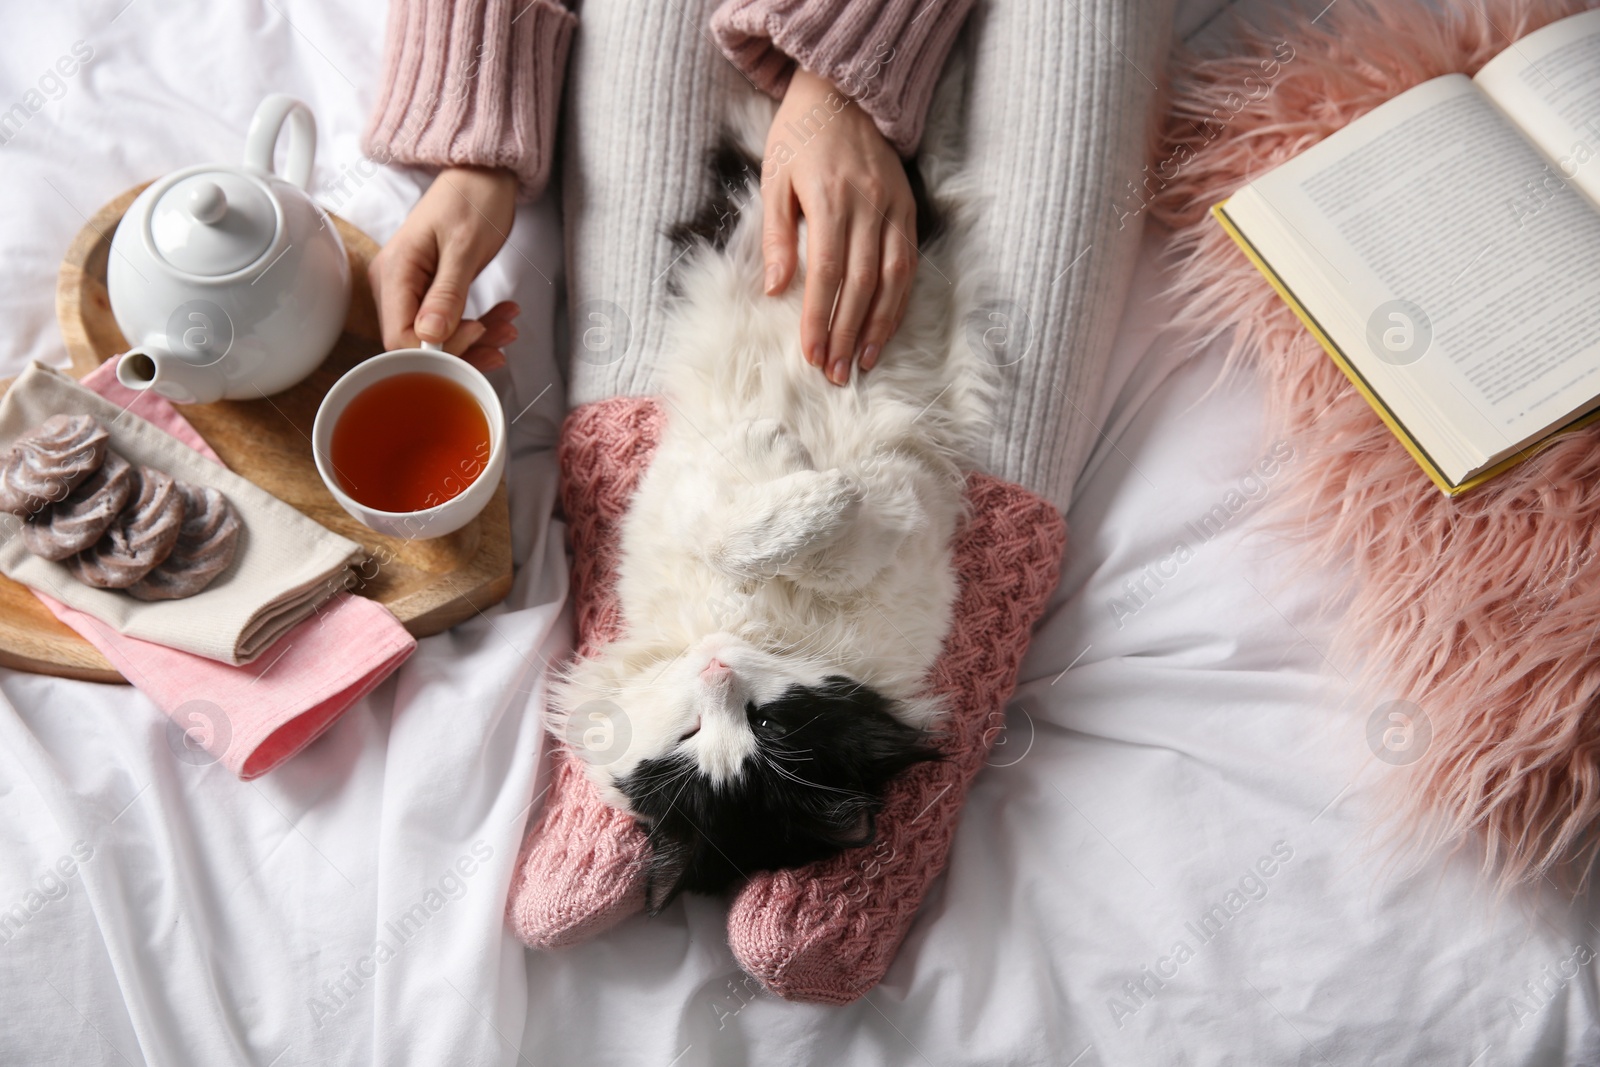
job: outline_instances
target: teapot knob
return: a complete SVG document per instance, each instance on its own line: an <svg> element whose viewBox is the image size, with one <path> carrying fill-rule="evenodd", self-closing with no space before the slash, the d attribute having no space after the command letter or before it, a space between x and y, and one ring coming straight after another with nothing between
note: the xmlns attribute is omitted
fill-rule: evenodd
<svg viewBox="0 0 1600 1067"><path fill-rule="evenodd" d="M214 182L200 182L193 185L188 196L188 209L193 218L202 223L210 225L220 222L227 212L228 204L224 191Z"/></svg>

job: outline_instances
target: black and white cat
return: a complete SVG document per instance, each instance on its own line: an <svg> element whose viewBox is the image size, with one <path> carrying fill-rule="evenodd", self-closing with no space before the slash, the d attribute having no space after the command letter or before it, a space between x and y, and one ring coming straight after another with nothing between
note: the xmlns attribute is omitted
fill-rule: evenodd
<svg viewBox="0 0 1600 1067"><path fill-rule="evenodd" d="M647 896L653 914L682 890L717 892L757 870L796 866L871 840L885 785L897 772L935 755L927 742L942 709L921 693L951 621L956 585L949 546L964 509L964 471L988 411L986 365L965 342L962 326L973 288L956 250L958 227L924 241L909 309L875 369L838 388L804 360L800 351L801 279L778 298L763 294L758 153L773 111L754 102L742 108L727 146L717 154L723 194L699 221L679 228L688 245L675 277L678 296L662 371L667 424L623 526L618 591L627 633L594 658L578 662L554 685L553 728L587 758L587 772L608 802L633 814L648 830L654 853ZM960 176L935 161L928 191L940 210L963 208ZM921 202L918 229L929 231L930 203Z"/></svg>

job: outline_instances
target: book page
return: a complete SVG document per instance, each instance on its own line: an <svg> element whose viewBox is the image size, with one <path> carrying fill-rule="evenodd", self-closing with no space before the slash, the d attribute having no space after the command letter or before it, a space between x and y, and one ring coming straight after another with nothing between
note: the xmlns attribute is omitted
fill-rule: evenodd
<svg viewBox="0 0 1600 1067"><path fill-rule="evenodd" d="M1547 156L1547 168L1519 192L1511 208L1520 214L1537 211L1553 192L1569 181L1600 206L1600 9L1562 19L1513 43L1481 69L1475 79L1481 90L1494 100Z"/></svg>
<svg viewBox="0 0 1600 1067"><path fill-rule="evenodd" d="M1225 210L1384 401L1452 478L1536 439L1600 396L1600 216L1571 187L1558 191L1536 212L1521 218L1504 207L1519 187L1546 165L1542 156L1464 75L1432 80L1403 94L1255 182L1229 202Z"/></svg>

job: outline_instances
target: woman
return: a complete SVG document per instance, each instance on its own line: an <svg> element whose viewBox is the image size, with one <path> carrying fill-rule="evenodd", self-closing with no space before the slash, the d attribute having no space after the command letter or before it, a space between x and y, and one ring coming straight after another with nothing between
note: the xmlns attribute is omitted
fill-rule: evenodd
<svg viewBox="0 0 1600 1067"><path fill-rule="evenodd" d="M444 168L371 268L386 346L436 341L476 362L492 361L515 336L516 306L502 302L475 321L462 319L468 285L505 242L517 199L538 196L548 177L564 68L572 44L563 187L573 345L567 398L571 406L622 393L649 393L674 251L664 232L698 209L721 95L740 78L781 100L765 153L765 288L777 294L795 279L798 218L809 224L801 351L835 385L871 370L900 317L916 262L912 197L897 156L915 153L931 89L969 11L968 147L992 201L981 222L995 250L995 293L972 333L1000 369L1002 385L987 468L1065 506L1097 432L1081 412L1096 403L1138 242L1140 187L1155 80L1169 40L1171 0L663 0L658 3L588 0L579 17L553 0L393 0L382 93L364 143L374 159ZM626 324L624 352L583 342L620 314Z"/></svg>

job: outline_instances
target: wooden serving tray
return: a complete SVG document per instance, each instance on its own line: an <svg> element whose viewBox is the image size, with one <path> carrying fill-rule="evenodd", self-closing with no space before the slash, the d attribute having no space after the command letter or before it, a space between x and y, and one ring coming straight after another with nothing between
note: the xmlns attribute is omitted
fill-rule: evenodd
<svg viewBox="0 0 1600 1067"><path fill-rule="evenodd" d="M504 599L513 583L506 487L502 482L484 513L457 533L421 541L405 541L373 532L345 513L323 485L312 459L310 436L317 407L334 381L355 364L383 350L375 307L367 280L367 266L379 248L372 239L342 219L333 218L348 252L352 277L352 301L344 332L324 364L303 382L269 398L180 406L179 410L231 468L331 530L361 544L373 558L360 572L356 592L385 604L415 637L437 633ZM145 185L139 185L103 206L76 236L59 270L56 314L77 378L130 347L111 314L105 279L111 239L122 216ZM97 650L57 620L28 588L0 575L0 665L46 674L106 682L126 681Z"/></svg>

